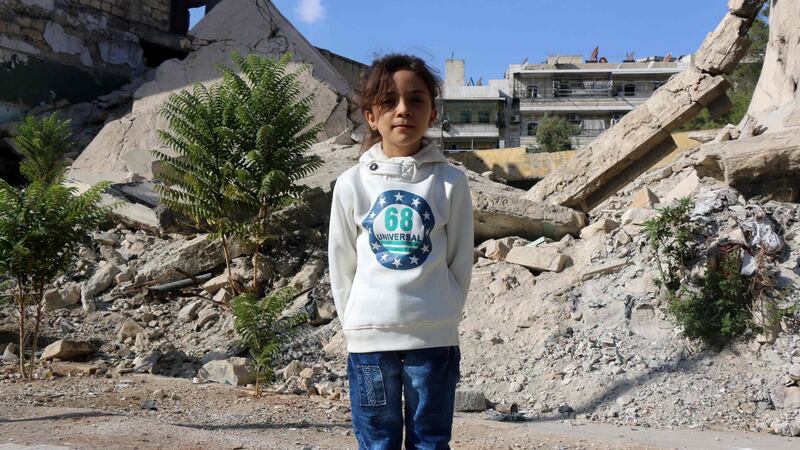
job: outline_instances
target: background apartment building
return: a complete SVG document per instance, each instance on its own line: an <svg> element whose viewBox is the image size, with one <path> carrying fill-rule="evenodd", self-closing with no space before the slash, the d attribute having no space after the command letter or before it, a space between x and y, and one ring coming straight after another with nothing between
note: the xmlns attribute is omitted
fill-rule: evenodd
<svg viewBox="0 0 800 450"><path fill-rule="evenodd" d="M550 55L543 64L510 64L503 80L491 80L484 86L464 83L464 60L452 59L446 60L444 87L437 106L445 129L437 128L431 130L429 137L443 139L443 147L449 151L513 147L535 147L538 126L545 115L560 116L577 126L573 144L577 149L590 142L603 131L612 126L625 114L641 104L671 76L688 67L688 56L678 61L655 57L617 62L585 60L579 55Z"/></svg>

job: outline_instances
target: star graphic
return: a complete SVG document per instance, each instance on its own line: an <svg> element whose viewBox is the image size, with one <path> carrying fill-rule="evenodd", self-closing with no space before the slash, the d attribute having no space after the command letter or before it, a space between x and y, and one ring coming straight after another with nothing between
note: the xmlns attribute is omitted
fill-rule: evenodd
<svg viewBox="0 0 800 450"><path fill-rule="evenodd" d="M389 254L385 253L381 256L381 261L385 261L388 257L388 255Z"/></svg>
<svg viewBox="0 0 800 450"><path fill-rule="evenodd" d="M371 244L374 251L376 251L380 250L381 246L376 242Z"/></svg>
<svg viewBox="0 0 800 450"><path fill-rule="evenodd" d="M419 198L414 198L411 203L414 207L418 207L420 205L420 201Z"/></svg>
<svg viewBox="0 0 800 450"><path fill-rule="evenodd" d="M429 236L430 234L431 228L430 230L429 228L425 230L425 234Z"/></svg>
<svg viewBox="0 0 800 450"><path fill-rule="evenodd" d="M431 216L429 212L427 212L427 211L423 213L424 220L429 220Z"/></svg>
<svg viewBox="0 0 800 450"><path fill-rule="evenodd" d="M403 195L398 192L395 196L396 201L399 203L403 202L404 197L403 196Z"/></svg>
<svg viewBox="0 0 800 450"><path fill-rule="evenodd" d="M399 258L395 258L392 264L393 265L397 268L402 265L402 264Z"/></svg>
<svg viewBox="0 0 800 450"><path fill-rule="evenodd" d="M370 219L374 219L375 218L377 214L374 212L373 212L369 214Z"/></svg>
<svg viewBox="0 0 800 450"><path fill-rule="evenodd" d="M379 200L379 203L382 208L386 203L387 203L384 197L382 195Z"/></svg>
<svg viewBox="0 0 800 450"><path fill-rule="evenodd" d="M419 264L418 259L418 258L414 256L410 256L410 261L411 263L416 265Z"/></svg>
<svg viewBox="0 0 800 450"><path fill-rule="evenodd" d="M424 244L422 247L422 248L423 253L427 253L431 250L430 249L427 244Z"/></svg>

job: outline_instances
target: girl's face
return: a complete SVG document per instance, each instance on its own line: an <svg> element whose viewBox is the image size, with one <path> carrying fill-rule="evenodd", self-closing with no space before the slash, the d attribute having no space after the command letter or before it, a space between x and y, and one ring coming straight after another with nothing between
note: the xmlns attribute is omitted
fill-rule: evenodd
<svg viewBox="0 0 800 450"><path fill-rule="evenodd" d="M401 156L411 156L421 149L422 140L428 128L432 126L436 119L436 111L431 102L431 94L424 82L420 77L410 70L401 70L393 73L394 88L380 104L373 105L370 111L365 111L365 117L369 125L373 130L377 129L382 137L382 144L384 152L388 157Z"/></svg>

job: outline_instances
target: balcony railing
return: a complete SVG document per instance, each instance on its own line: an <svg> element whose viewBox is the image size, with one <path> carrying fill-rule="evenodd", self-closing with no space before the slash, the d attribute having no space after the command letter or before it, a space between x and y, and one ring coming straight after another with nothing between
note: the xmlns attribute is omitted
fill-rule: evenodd
<svg viewBox="0 0 800 450"><path fill-rule="evenodd" d="M526 87L516 88L513 93L515 98L534 102L538 100L549 101L564 99L589 98L610 98L614 97L625 98L645 98L651 96L655 90L664 83L657 81L633 81L629 82L617 81L612 84L608 82L577 80L563 80L559 82L554 82L551 89L538 89L534 90Z"/></svg>

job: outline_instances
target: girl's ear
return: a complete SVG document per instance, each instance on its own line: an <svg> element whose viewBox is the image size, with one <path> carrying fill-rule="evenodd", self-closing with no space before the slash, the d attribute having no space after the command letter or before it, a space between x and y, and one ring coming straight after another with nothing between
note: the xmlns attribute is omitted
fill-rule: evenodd
<svg viewBox="0 0 800 450"><path fill-rule="evenodd" d="M428 127L430 128L431 127L435 124L437 117L437 112L435 108L432 108L431 110L431 114Z"/></svg>
<svg viewBox="0 0 800 450"><path fill-rule="evenodd" d="M367 110L369 111L364 111L364 116L370 129L375 130L377 129L377 122L375 116L372 111Z"/></svg>

